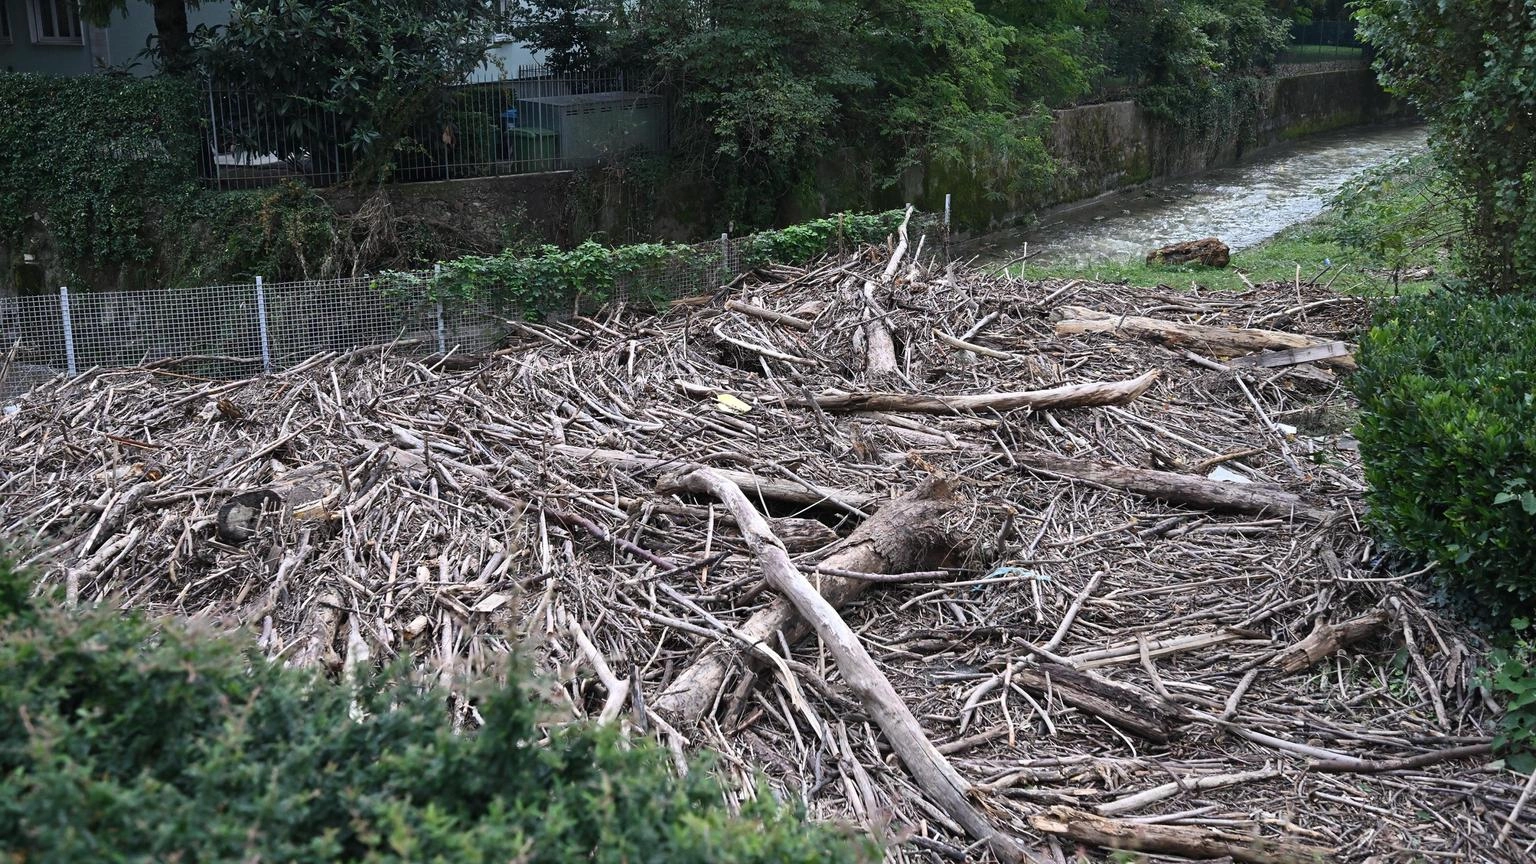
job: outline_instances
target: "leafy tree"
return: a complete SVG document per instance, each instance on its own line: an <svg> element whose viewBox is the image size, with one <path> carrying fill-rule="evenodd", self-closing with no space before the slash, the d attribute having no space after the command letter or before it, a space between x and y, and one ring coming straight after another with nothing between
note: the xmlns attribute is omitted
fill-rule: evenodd
<svg viewBox="0 0 1536 864"><path fill-rule="evenodd" d="M484 61L502 22L499 0L234 0L229 24L196 45L201 66L217 87L236 87L240 103L218 113L230 127L222 130L225 136L246 137L290 160L309 158L316 168L365 183L386 177L396 151L453 145L453 136L445 133L446 115L452 104L451 86L461 84Z"/></svg>
<svg viewBox="0 0 1536 864"><path fill-rule="evenodd" d="M1433 126L1430 138L1436 158L1466 195L1465 220L1468 232L1463 258L1465 271L1476 285L1502 293L1536 286L1536 74L1536 12L1530 3L1513 0L1362 0L1355 6L1361 34L1377 49L1376 68L1385 87L1411 101Z"/></svg>
<svg viewBox="0 0 1536 864"><path fill-rule="evenodd" d="M189 8L197 8L202 0L147 0L153 8L155 27L155 54L162 70L174 73L185 73L193 67L187 12ZM129 0L81 0L80 9L83 19L97 26L107 26L114 11L126 13Z"/></svg>

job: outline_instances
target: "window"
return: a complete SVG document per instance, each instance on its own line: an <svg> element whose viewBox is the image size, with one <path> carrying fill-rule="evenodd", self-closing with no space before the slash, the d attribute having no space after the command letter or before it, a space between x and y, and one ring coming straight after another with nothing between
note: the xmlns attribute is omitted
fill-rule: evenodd
<svg viewBox="0 0 1536 864"><path fill-rule="evenodd" d="M13 40L8 8L2 0L0 0L0 45L7 44L11 44Z"/></svg>
<svg viewBox="0 0 1536 864"><path fill-rule="evenodd" d="M84 45L83 32L78 12L77 0L29 0L28 4L33 43L43 45Z"/></svg>

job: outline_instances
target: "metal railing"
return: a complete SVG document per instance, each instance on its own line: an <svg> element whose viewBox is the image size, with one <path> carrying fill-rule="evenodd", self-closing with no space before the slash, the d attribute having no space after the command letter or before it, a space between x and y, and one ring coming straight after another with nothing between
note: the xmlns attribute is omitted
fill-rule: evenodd
<svg viewBox="0 0 1536 864"><path fill-rule="evenodd" d="M1291 42L1276 58L1276 65L1322 63L1366 65L1371 58L1369 47L1356 38L1356 22L1349 20L1337 20L1292 24Z"/></svg>
<svg viewBox="0 0 1536 864"><path fill-rule="evenodd" d="M389 146L390 180L409 182L530 173L579 167L608 161L635 151L660 152L666 148L666 102L660 95L628 89L632 84L625 72L559 76L539 66L521 66L515 76L463 84L446 90L431 122L422 123L393 142L365 146ZM319 186L341 182L362 161L361 137L347 119L305 100L228 86L209 80L204 87L205 135L210 158L204 159L204 179L218 188L252 188L293 180Z"/></svg>

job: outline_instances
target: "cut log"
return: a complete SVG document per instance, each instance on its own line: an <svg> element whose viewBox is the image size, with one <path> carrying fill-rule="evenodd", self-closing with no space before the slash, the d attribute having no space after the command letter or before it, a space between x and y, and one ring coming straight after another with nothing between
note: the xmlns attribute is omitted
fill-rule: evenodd
<svg viewBox="0 0 1536 864"><path fill-rule="evenodd" d="M1331 344L1333 340L1282 331L1222 327L1181 323L1152 318L1117 314L1071 305L1056 308L1052 313L1056 335L1073 335L1087 333L1115 333L1162 343L1200 347L1207 353L1230 356L1258 351L1311 348L1317 346ZM1353 356L1347 355L1322 361L1350 369L1355 367Z"/></svg>
<svg viewBox="0 0 1536 864"><path fill-rule="evenodd" d="M827 393L813 397L814 404L823 410L836 412L859 411L902 412L936 414L982 411L1007 411L1025 408L1033 410L1051 410L1126 404L1141 396L1158 380L1159 371L1151 370L1135 379L1113 382L1096 382L1063 386L1044 390L948 396L893 393ZM807 406L813 403L803 399L790 399L788 405Z"/></svg>
<svg viewBox="0 0 1536 864"><path fill-rule="evenodd" d="M1307 519L1318 522L1326 522L1334 517L1334 511L1307 503L1301 496L1278 487L1256 484L1229 483L1172 472L1131 467L1110 463L1071 459L1050 454L1021 454L1015 456L1022 468L1043 476L1085 481L1174 503L1204 509Z"/></svg>
<svg viewBox="0 0 1536 864"><path fill-rule="evenodd" d="M680 479L684 486L695 493L718 496L736 519L746 542L758 560L766 582L791 604L800 617L809 622L835 660L842 675L921 788L975 839L985 841L1000 861L1024 862L1025 852L1014 839L996 829L970 802L971 787L924 734L922 727L850 627L790 560L779 539L773 536L766 521L734 483L713 469L699 469Z"/></svg>
<svg viewBox="0 0 1536 864"><path fill-rule="evenodd" d="M1180 718L1176 708L1152 693L1133 686L1112 681L1092 672L1054 663L1036 665L1021 663L1012 668L1011 680L1033 691L1053 694L1065 703L1097 716L1124 730L1156 743L1166 743L1176 736Z"/></svg>
<svg viewBox="0 0 1536 864"><path fill-rule="evenodd" d="M749 494L767 499L806 506L832 504L843 509L863 510L876 504L879 499L875 494L803 484L794 482L765 479L749 473L721 469L721 473ZM576 458L600 461L620 469L637 473L655 471L677 472L690 470L699 466L677 461L642 456L622 451L566 445L552 445L551 451ZM665 479L658 491L668 494L682 490L674 486L668 486Z"/></svg>
<svg viewBox="0 0 1536 864"><path fill-rule="evenodd" d="M1285 675L1302 671L1350 645L1370 637L1382 629L1387 622L1388 616L1384 611L1378 610L1365 615L1335 625L1319 618L1310 634L1286 649L1272 661L1272 666Z"/></svg>
<svg viewBox="0 0 1536 864"><path fill-rule="evenodd" d="M1312 864L1332 860L1334 850L1281 840L1246 835L1215 828L1140 823L1105 817L1064 806L1053 806L1044 812L1030 817L1029 821L1034 828L1045 833L1108 849L1164 854L1199 860L1206 860L1227 857L1246 864Z"/></svg>
<svg viewBox="0 0 1536 864"><path fill-rule="evenodd" d="M1270 351L1235 357L1226 361L1229 367L1276 368L1326 360L1343 357L1351 353L1351 347L1345 342L1335 341L1309 347Z"/></svg>
<svg viewBox="0 0 1536 864"><path fill-rule="evenodd" d="M951 544L941 520L957 504L947 482L933 479L906 495L886 503L822 563L829 568L866 573L887 573L926 570ZM660 713L688 727L697 723L713 704L730 668L739 660L740 650L717 648L707 652L679 674L651 704ZM788 601L779 596L744 622L738 630L749 638L777 646L780 631L791 645L808 631ZM819 581L822 595L834 609L842 607L865 591L871 582L828 575ZM717 472L731 480L728 472Z"/></svg>

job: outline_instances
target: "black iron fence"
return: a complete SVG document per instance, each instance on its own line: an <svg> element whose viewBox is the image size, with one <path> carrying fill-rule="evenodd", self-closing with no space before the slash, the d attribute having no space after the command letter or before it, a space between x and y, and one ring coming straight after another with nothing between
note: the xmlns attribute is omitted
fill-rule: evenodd
<svg viewBox="0 0 1536 864"><path fill-rule="evenodd" d="M261 187L290 179L327 186L348 178L366 154L388 147L389 179L406 182L517 174L574 168L605 162L636 151L663 152L667 142L666 102L663 96L633 88L626 74L556 75L541 67L524 67L513 77L463 84L447 91L433 117L392 142L376 142L342 116L306 100L226 86L211 80L205 86L208 158L204 160L205 179L219 188Z"/></svg>
<svg viewBox="0 0 1536 864"><path fill-rule="evenodd" d="M1371 58L1369 48L1356 37L1356 22L1349 20L1334 20L1292 24L1291 43L1275 60L1279 64L1322 63L1368 63Z"/></svg>

